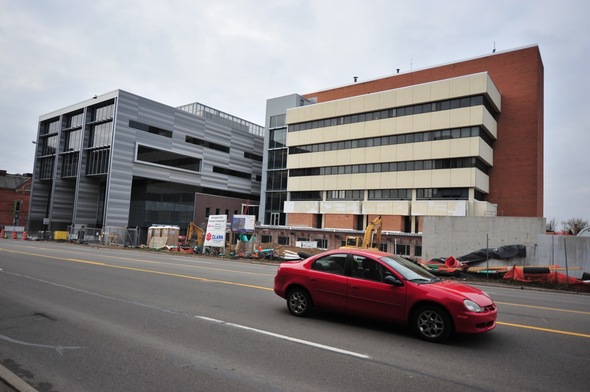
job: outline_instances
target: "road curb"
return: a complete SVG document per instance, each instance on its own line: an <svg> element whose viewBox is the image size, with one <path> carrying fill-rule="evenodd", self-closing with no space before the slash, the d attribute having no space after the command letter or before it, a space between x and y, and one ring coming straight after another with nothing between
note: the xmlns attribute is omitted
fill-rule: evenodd
<svg viewBox="0 0 590 392"><path fill-rule="evenodd" d="M20 378L15 374L0 364L0 380L3 380L8 386L13 388L16 392L38 392L37 390L28 384Z"/></svg>

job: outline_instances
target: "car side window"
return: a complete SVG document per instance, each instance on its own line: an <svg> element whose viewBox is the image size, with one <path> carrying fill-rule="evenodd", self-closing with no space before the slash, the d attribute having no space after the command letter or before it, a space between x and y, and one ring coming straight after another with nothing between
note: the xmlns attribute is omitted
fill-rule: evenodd
<svg viewBox="0 0 590 392"><path fill-rule="evenodd" d="M333 254L318 259L313 263L311 267L313 270L320 271L340 275L344 275L345 266L346 258L346 254Z"/></svg>
<svg viewBox="0 0 590 392"><path fill-rule="evenodd" d="M385 272L383 267L376 261L362 256L354 255L352 257L352 276L357 278L374 281L382 282L385 276Z"/></svg>

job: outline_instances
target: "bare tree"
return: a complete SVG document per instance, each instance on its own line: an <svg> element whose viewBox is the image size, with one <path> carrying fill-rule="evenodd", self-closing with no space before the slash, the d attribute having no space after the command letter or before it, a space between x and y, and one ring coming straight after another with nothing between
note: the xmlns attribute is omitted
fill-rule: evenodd
<svg viewBox="0 0 590 392"><path fill-rule="evenodd" d="M556 222L555 218L552 218L546 221L546 232L555 232L556 228Z"/></svg>
<svg viewBox="0 0 590 392"><path fill-rule="evenodd" d="M577 235L579 232L581 230L589 225L588 221L584 220L580 218L573 218L566 221L562 222L565 231L569 231L572 235Z"/></svg>

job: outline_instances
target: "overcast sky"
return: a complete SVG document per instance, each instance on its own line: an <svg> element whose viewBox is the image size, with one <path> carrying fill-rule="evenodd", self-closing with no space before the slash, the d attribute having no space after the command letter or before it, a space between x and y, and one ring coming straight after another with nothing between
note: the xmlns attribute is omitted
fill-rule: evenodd
<svg viewBox="0 0 590 392"><path fill-rule="evenodd" d="M29 173L33 171L34 147L39 116L101 94L120 89L172 106L198 102L264 126L266 99L296 93L302 94L352 83L355 75L361 81L393 75L397 68L405 72L486 55L495 47L499 52L539 44L545 71L545 217L561 222L571 218L590 220L590 177L588 159L590 152L590 3L586 0L518 0L473 1L463 0L275 0L0 0L0 168L12 173Z"/></svg>

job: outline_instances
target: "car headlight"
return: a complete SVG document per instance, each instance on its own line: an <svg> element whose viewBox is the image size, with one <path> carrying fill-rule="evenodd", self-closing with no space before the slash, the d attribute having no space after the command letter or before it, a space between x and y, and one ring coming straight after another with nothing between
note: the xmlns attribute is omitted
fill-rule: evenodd
<svg viewBox="0 0 590 392"><path fill-rule="evenodd" d="M463 302L465 307L470 311L479 313L485 311L485 309L473 301L468 299L465 299Z"/></svg>

